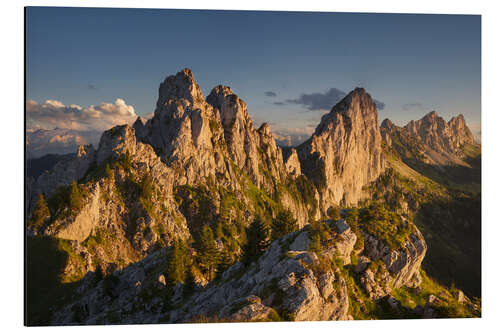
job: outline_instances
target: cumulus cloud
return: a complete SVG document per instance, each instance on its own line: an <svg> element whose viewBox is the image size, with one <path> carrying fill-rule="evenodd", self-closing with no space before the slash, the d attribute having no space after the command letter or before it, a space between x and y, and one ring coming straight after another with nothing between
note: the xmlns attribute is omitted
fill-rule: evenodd
<svg viewBox="0 0 500 333"><path fill-rule="evenodd" d="M275 102L274 105L294 104L299 105L311 111L329 110L343 98L347 95L344 91L336 88L331 88L322 93L301 94L298 98L294 99L288 99L283 102ZM381 110L385 109L385 104L384 102L374 99L373 100L376 105L377 109Z"/></svg>
<svg viewBox="0 0 500 333"><path fill-rule="evenodd" d="M43 128L47 129L58 128L80 131L103 131L117 125L126 124L132 124L137 117L133 106L127 105L123 99L117 98L114 103L107 103L103 102L96 106L83 107L74 104L66 105L59 101L55 100L47 100L41 104L33 100L26 101L26 119L28 128Z"/></svg>
<svg viewBox="0 0 500 333"><path fill-rule="evenodd" d="M263 94L265 94L265 96L270 97L276 97L277 95L275 92L271 91L267 91Z"/></svg>

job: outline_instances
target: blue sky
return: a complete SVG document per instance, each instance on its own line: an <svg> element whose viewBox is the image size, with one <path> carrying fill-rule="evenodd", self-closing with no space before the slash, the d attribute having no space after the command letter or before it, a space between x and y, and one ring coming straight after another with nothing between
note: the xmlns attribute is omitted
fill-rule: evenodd
<svg viewBox="0 0 500 333"><path fill-rule="evenodd" d="M447 120L461 112L476 133L479 129L481 102L481 16L461 15L425 15L224 11L57 8L29 7L27 11L27 98L42 104L46 100L57 100L66 105L76 104L84 108L105 102L112 103L118 98L134 107L136 114L147 114L154 110L160 81L185 67L191 68L205 95L217 84L229 85L247 103L250 113L257 123L267 120L276 131L299 131L309 125L309 131L317 124L324 110L309 110L311 105L302 103L301 95L317 93L314 98L333 88L337 91L348 92L357 86L362 86L376 99L385 105L379 113L380 121L388 117L400 126L434 109Z"/></svg>

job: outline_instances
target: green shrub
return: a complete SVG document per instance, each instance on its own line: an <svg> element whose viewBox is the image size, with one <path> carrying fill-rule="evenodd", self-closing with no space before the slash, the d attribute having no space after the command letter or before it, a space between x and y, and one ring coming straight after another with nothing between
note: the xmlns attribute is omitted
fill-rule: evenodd
<svg viewBox="0 0 500 333"><path fill-rule="evenodd" d="M327 211L327 215L332 219L335 220L339 220L341 216L340 215L340 209L338 206L334 205L335 206L330 206Z"/></svg>
<svg viewBox="0 0 500 333"><path fill-rule="evenodd" d="M359 226L369 234L379 239L384 241L393 249L402 248L412 231L412 225L408 222L403 221L400 215L386 209L382 203L373 203L367 208L360 210L359 219Z"/></svg>

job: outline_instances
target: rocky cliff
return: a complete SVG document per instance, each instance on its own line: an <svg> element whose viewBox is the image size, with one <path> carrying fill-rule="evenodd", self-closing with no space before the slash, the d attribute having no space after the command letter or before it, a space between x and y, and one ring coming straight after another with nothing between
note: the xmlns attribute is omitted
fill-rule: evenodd
<svg viewBox="0 0 500 333"><path fill-rule="evenodd" d="M296 148L303 172L315 182L321 197L321 210L326 212L328 205L342 203L347 205L355 204L364 197L362 187L376 179L384 169L385 163L381 145L382 141L379 128L378 115L375 104L369 95L361 88L357 88L332 108L329 114L324 115L311 138Z"/></svg>

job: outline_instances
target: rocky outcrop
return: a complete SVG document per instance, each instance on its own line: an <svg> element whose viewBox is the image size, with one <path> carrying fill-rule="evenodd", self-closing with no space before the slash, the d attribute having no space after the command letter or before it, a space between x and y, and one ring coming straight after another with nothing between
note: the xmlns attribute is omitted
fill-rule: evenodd
<svg viewBox="0 0 500 333"><path fill-rule="evenodd" d="M378 116L375 103L363 88L356 88L334 107L328 114L324 115L313 135L309 140L297 147L298 156L301 162L302 172L315 181L321 196L322 211L326 212L330 204L356 204L364 195L362 190L363 186L376 179L385 168L385 164L381 145L382 141L379 129Z"/></svg>
<svg viewBox="0 0 500 333"><path fill-rule="evenodd" d="M358 264L357 270L362 276L361 280L366 290L372 299L379 299L389 294L394 289L400 288L401 286L416 287L421 283L421 279L419 270L427 250L427 246L423 237L418 229L414 227L412 232L402 248L398 249L392 249L384 242L366 233L364 235L364 246L361 259Z"/></svg>
<svg viewBox="0 0 500 333"><path fill-rule="evenodd" d="M222 318L230 316L235 306L249 295L259 296L265 306L275 309L280 313L286 313L295 320L344 320L348 318L348 299L346 285L341 275L331 271L316 276L311 267L319 262L316 255L306 250L298 251L288 251L287 244L304 234L293 233L273 243L267 252L240 277L240 271L245 267L237 266L229 269L225 275L223 284L216 286L212 286L198 295L194 296L179 312L173 320L189 321L199 315L213 313ZM335 280L338 284L338 288L332 287Z"/></svg>
<svg viewBox="0 0 500 333"><path fill-rule="evenodd" d="M180 185L188 183L193 184L200 183L207 177L223 176L228 174L221 149L216 146L224 137L221 128L215 120L213 109L205 100L199 86L195 81L191 70L185 69L173 76L168 76L160 86L158 99L154 115L143 127L138 123L136 127L140 129L138 137L142 142L150 144L165 163L173 168L178 177L175 178L175 183Z"/></svg>
<svg viewBox="0 0 500 333"><path fill-rule="evenodd" d="M469 167L468 163L463 159L465 158L464 149L468 146L476 147L479 145L475 142L470 130L467 126L463 115L458 115L447 122L434 111L432 111L419 120L415 121L413 120L403 127L396 126L389 119L385 119L381 125L381 133L385 143L390 147L394 148L403 158L417 160L425 163L439 166L448 165L456 165Z"/></svg>
<svg viewBox="0 0 500 333"><path fill-rule="evenodd" d="M228 86L217 86L211 92L207 98L207 102L211 104L224 130L224 137L230 157L235 163L248 173L256 185L272 192L276 182L280 182L286 177L286 173L283 162L281 150L276 144L271 134L270 128L268 124L264 123L256 130L248 113L246 103L240 99Z"/></svg>
<svg viewBox="0 0 500 333"><path fill-rule="evenodd" d="M79 296L76 301L66 306L55 314L54 323L65 325L79 323L88 324L109 323L112 317L122 323L195 322L213 321L320 320L347 320L352 318L349 312L350 295L356 293L345 279L351 279L344 269L338 268L349 264L357 237L350 229L339 235L327 223L329 232L335 241L327 241L320 252L309 251L311 243L311 228L305 228L287 235L273 242L267 251L255 262L247 266L237 262L221 274L220 279L205 286L197 285L192 294L186 294L181 283L174 287L168 297L163 296L165 289L165 277L159 267L165 266L166 254L165 249L153 253L140 262L131 265L114 273L107 283L99 282L96 287L92 287L93 275L87 276L79 290ZM365 261L365 268L355 271L368 294L376 301L400 286L418 284L415 278L427 246L417 231L406 243L403 249L389 250L383 242L367 235L365 246L358 264ZM341 258L343 263L332 264ZM380 272L373 268L380 265ZM80 316L74 316L77 310Z"/></svg>
<svg viewBox="0 0 500 333"><path fill-rule="evenodd" d="M184 304L172 310L165 310L165 300L160 295L156 268L164 264L164 252L158 251L141 261L113 274L112 285L106 285L102 280L96 287L92 287L93 275L89 275L80 289L80 297L77 301L68 305L55 314L53 322L60 325L109 323L112 314L123 323L196 322L200 320L241 321L277 320L282 316L286 316L285 320L307 321L312 320L346 320L351 318L348 313L349 305L347 285L340 271L333 269L321 273L313 267L319 263L317 255L304 249L293 251L289 251L289 244L300 237L307 236L307 232L295 232L275 241L257 262L247 267L239 263L232 266L222 275L220 282L210 284L203 288L198 286L192 296L186 301L181 296L182 288L176 288L170 302L178 302Z"/></svg>
<svg viewBox="0 0 500 333"><path fill-rule="evenodd" d="M302 174L301 170L300 161L298 157L297 152L295 148L289 148L283 150L283 157L286 169L287 169L288 174L295 178L296 177L300 176Z"/></svg>

